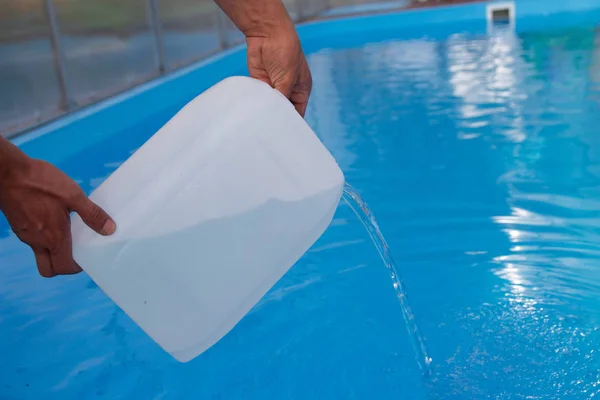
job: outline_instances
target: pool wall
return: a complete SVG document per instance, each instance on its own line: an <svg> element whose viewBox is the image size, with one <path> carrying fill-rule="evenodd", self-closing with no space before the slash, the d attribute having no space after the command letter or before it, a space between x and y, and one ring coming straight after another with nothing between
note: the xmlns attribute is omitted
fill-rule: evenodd
<svg viewBox="0 0 600 400"><path fill-rule="evenodd" d="M559 14L567 12L576 12L596 10L600 7L598 0L572 0L568 1L564 0L517 0L515 1L517 8L517 17L523 18L530 17L536 17L545 16L553 14Z"/></svg>
<svg viewBox="0 0 600 400"><path fill-rule="evenodd" d="M142 85L124 93L56 120L13 139L14 143L18 145L30 156L43 159L53 163L58 163L116 134L139 124L157 113L179 108L206 89L226 77L235 74L245 73L245 48L241 46ZM298 26L299 35L304 43L309 42L314 46L326 47L328 41L315 39L373 32L388 32L392 30L413 30L417 34L446 26L456 31L456 24L465 23L484 32L487 28L486 11L488 4L506 2L482 2L460 5L428 8L310 22ZM573 0L569 2L562 0L516 0L515 5L516 30L535 30L550 24L554 27L568 24L573 25L600 21L600 4L594 0ZM565 13L569 13L569 18L564 18ZM68 142L68 146L59 145Z"/></svg>

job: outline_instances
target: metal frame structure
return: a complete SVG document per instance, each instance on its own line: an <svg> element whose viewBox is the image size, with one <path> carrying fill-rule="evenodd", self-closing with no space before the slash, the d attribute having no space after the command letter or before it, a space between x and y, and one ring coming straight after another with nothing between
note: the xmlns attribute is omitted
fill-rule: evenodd
<svg viewBox="0 0 600 400"><path fill-rule="evenodd" d="M73 111L90 103L77 101L73 87L75 83L70 75L65 53L64 37L61 33L60 23L55 2L54 0L41 0L44 8L45 15L49 28L49 37L51 52L53 73L56 79L59 92L58 109L56 114L32 118L30 123L25 122L25 126L13 127L13 131L1 132L9 137L39 124ZM197 58L191 59L184 63L170 63L165 53L165 34L163 30L164 22L160 15L159 0L143 0L145 5L145 12L151 38L151 50L155 59L153 68L156 73L143 79L148 80L154 77L163 75L175 69L210 56L215 53L199 54ZM322 13L341 4L359 4L377 0L286 0L285 3L295 23L318 18ZM222 51L239 44L241 42L231 39L232 23L219 8L215 7L214 20L218 45L215 51ZM121 90L125 90L131 86L123 86ZM28 116L24 116L24 121L30 120ZM2 125L0 120L0 130L2 130ZM104 98L111 97L107 94Z"/></svg>
<svg viewBox="0 0 600 400"><path fill-rule="evenodd" d="M50 38L53 57L53 62L60 90L60 108L67 111L73 108L75 103L73 101L70 95L71 91L70 90L64 52L62 48L60 32L53 0L44 0L44 3L46 15L50 28Z"/></svg>

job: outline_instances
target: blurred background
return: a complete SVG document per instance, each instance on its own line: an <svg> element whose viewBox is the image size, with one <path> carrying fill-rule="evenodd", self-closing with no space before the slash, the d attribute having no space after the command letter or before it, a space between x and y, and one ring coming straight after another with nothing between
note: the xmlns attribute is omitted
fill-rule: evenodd
<svg viewBox="0 0 600 400"><path fill-rule="evenodd" d="M90 104L177 69L243 42L243 38L232 23L212 0L0 0L0 133L4 136L12 136L64 114ZM284 0L285 5L296 22L401 8L426 6L439 3L465 2L454 0L400 0L384 2L377 0Z"/></svg>

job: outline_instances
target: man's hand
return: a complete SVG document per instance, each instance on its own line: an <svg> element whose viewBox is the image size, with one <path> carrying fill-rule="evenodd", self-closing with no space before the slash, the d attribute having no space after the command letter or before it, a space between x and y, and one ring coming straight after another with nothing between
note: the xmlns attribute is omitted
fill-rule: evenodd
<svg viewBox="0 0 600 400"><path fill-rule="evenodd" d="M219 5L245 35L247 44L247 59L249 72L251 77L264 81L281 92L292 102L300 114L304 117L312 87L312 77L297 34L294 26L281 0L215 0Z"/></svg>
<svg viewBox="0 0 600 400"><path fill-rule="evenodd" d="M299 113L304 117L312 87L312 77L298 38L294 30L287 30L278 35L267 37L247 37L248 66L251 77L262 80L281 92L293 103Z"/></svg>
<svg viewBox="0 0 600 400"><path fill-rule="evenodd" d="M39 273L44 277L77 273L82 270L72 258L72 242L70 226L70 212L77 212L88 226L100 234L107 235L114 233L116 226L112 219L98 206L89 200L81 188L70 178L55 167L43 161L31 159L10 143L0 137L0 210L4 213L12 229L19 239L31 247L34 253Z"/></svg>

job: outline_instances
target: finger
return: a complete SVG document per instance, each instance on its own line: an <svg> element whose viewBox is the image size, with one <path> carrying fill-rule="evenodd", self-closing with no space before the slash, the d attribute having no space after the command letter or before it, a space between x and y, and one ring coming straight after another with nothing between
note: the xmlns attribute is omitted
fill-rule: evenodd
<svg viewBox="0 0 600 400"><path fill-rule="evenodd" d="M305 116L309 98L309 92L305 91L295 91L291 96L290 100L296 109L299 114L303 117Z"/></svg>
<svg viewBox="0 0 600 400"><path fill-rule="evenodd" d="M80 195L73 206L73 211L77 212L84 222L92 229L98 233L105 236L112 235L116 230L116 224L108 214L100 207L94 203L85 195Z"/></svg>
<svg viewBox="0 0 600 400"><path fill-rule="evenodd" d="M54 249L49 253L53 272L56 275L69 275L78 273L82 271L78 264L73 260L72 251L72 242L69 235L65 238L60 246Z"/></svg>
<svg viewBox="0 0 600 400"><path fill-rule="evenodd" d="M294 105L298 113L303 117L305 117L307 106L307 102L303 102L295 103L293 102Z"/></svg>
<svg viewBox="0 0 600 400"><path fill-rule="evenodd" d="M39 273L43 277L49 278L55 276L53 271L51 262L50 255L46 249L33 249Z"/></svg>
<svg viewBox="0 0 600 400"><path fill-rule="evenodd" d="M306 113L308 103L312 89L312 78L307 65L303 73L302 73L298 84L294 88L289 100L293 103L298 113L304 118Z"/></svg>
<svg viewBox="0 0 600 400"><path fill-rule="evenodd" d="M52 264L52 272L56 275L70 275L80 273L81 269L73 259L73 251L70 245L65 244L58 248L54 250L50 253L50 261Z"/></svg>
<svg viewBox="0 0 600 400"><path fill-rule="evenodd" d="M290 99L293 89L295 82L295 80L292 74L288 74L277 80L273 81L274 87L287 98Z"/></svg>

